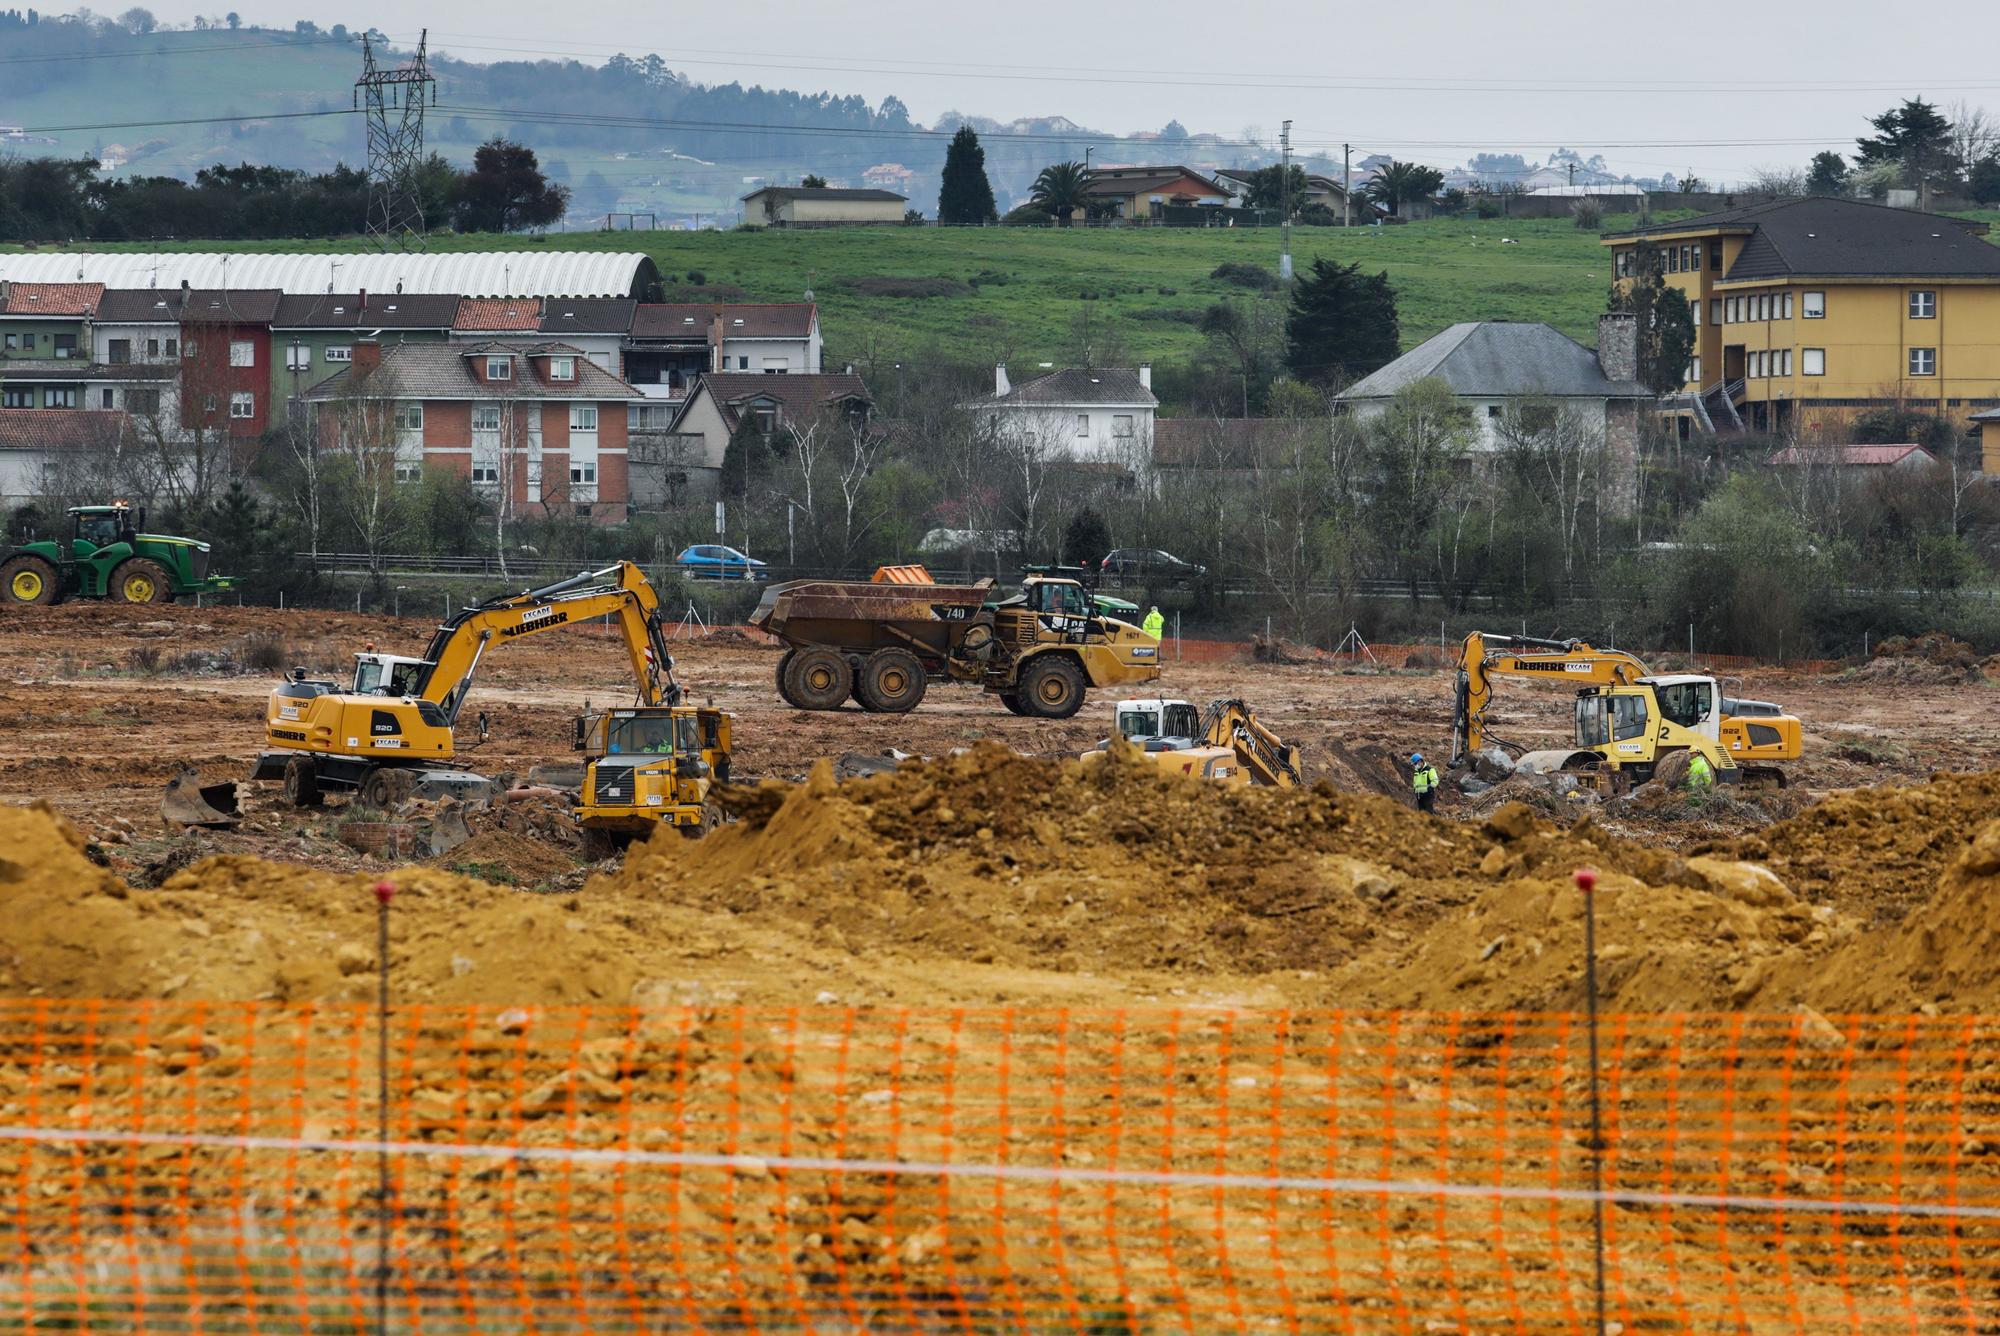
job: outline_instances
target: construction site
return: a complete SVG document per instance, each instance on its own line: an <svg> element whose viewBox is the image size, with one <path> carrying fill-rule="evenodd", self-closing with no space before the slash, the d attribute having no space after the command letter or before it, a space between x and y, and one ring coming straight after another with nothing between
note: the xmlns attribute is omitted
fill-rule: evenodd
<svg viewBox="0 0 2000 1336"><path fill-rule="evenodd" d="M2000 1331L2000 662L1940 637L1886 643L1867 660L1765 668L1501 636L1346 653L1161 639L1105 616L1074 581L1030 578L1016 598L897 579L774 586L747 625L684 637L625 566L434 618L79 600L7 611L0 651L0 1326L102 1330L1521 1331ZM1433 812L1417 811L1413 753L1440 772Z"/></svg>

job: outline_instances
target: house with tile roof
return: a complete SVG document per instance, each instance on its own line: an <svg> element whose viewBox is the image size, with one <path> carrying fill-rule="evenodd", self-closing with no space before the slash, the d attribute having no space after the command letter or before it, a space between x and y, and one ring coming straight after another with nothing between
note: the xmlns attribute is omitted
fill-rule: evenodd
<svg viewBox="0 0 2000 1336"><path fill-rule="evenodd" d="M0 505L17 506L46 496L51 490L51 482L66 463L94 452L113 453L142 444L127 413L79 409L31 409L0 412Z"/></svg>
<svg viewBox="0 0 2000 1336"><path fill-rule="evenodd" d="M1076 218L1091 214L1126 220L1160 219L1169 207L1227 208L1234 202L1235 194L1224 182L1185 166L1097 167L1084 174L1084 192L1089 205Z"/></svg>
<svg viewBox="0 0 2000 1336"><path fill-rule="evenodd" d="M1777 200L1606 235L1615 283L1630 284L1652 270L1685 295L1696 318L1696 348L1684 384L1688 414L1718 425L1776 432L1830 433L1859 412L1891 404L1920 405L1954 420L2000 404L2000 247L1989 241L1984 223L1847 199L1811 197Z"/></svg>
<svg viewBox="0 0 2000 1336"><path fill-rule="evenodd" d="M624 377L650 397L684 400L701 374L720 371L784 374L816 373L822 370L823 344L815 303L706 303L638 304L622 347Z"/></svg>
<svg viewBox="0 0 2000 1336"><path fill-rule="evenodd" d="M1027 446L1053 459L1112 464L1139 472L1151 466L1158 401L1151 390L1151 366L1145 363L1135 369L1075 368L1054 370L1018 383L1012 382L1005 364L997 364L994 392L965 405L996 446Z"/></svg>
<svg viewBox="0 0 2000 1336"><path fill-rule="evenodd" d="M861 378L850 370L844 372L767 375L754 371L709 372L698 376L691 394L676 407L665 428L634 444L635 470L659 475L633 483L639 505L651 497L713 498L719 491L720 473L729 443L739 431L749 429L777 439L793 428L802 430L833 417L845 424L868 428L873 418L873 402Z"/></svg>
<svg viewBox="0 0 2000 1336"><path fill-rule="evenodd" d="M593 363L575 346L552 340L382 344L358 341L350 365L305 393L325 448L392 452L397 480L416 483L426 469L442 469L467 478L482 497L511 514L562 509L605 522L623 521L628 505L628 409L644 397L618 377Z"/></svg>

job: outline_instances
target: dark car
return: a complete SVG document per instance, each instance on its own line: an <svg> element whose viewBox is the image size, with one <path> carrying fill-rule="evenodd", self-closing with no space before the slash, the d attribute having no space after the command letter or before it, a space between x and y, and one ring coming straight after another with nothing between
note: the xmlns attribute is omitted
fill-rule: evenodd
<svg viewBox="0 0 2000 1336"><path fill-rule="evenodd" d="M1153 549L1128 548L1113 550L1103 558L1101 565L1104 578L1119 583L1170 584L1193 581L1207 574L1207 567L1184 561L1163 550Z"/></svg>
<svg viewBox="0 0 2000 1336"><path fill-rule="evenodd" d="M764 580L769 578L765 562L748 556L733 547L717 544L701 544L688 547L679 555L678 564L691 578L710 579Z"/></svg>

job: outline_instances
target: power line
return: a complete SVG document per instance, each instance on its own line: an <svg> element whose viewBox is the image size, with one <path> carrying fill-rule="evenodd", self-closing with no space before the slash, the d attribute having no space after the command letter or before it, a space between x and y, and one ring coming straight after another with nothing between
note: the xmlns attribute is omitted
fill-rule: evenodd
<svg viewBox="0 0 2000 1336"><path fill-rule="evenodd" d="M291 48L320 45L352 46L353 39L323 37L263 42L243 42L179 47L161 50L110 51L0 57L0 65L87 61L107 59L156 58L185 55L205 55L210 53L252 49Z"/></svg>

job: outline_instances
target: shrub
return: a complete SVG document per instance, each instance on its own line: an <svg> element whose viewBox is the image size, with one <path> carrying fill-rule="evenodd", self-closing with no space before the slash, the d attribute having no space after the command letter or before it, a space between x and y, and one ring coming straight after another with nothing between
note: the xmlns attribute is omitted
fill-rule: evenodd
<svg viewBox="0 0 2000 1336"><path fill-rule="evenodd" d="M698 270L690 270L686 276L686 281L690 284L700 286L708 282L705 272Z"/></svg>
<svg viewBox="0 0 2000 1336"><path fill-rule="evenodd" d="M158 673L163 659L160 646L149 644L134 646L129 652L129 661L134 671L150 676Z"/></svg>
<svg viewBox="0 0 2000 1336"><path fill-rule="evenodd" d="M911 298L958 297L969 295L973 290L969 284L961 280L942 276L924 277L873 276L853 279L850 285L855 291L868 296Z"/></svg>
<svg viewBox="0 0 2000 1336"><path fill-rule="evenodd" d="M1602 202L1590 196L1576 199L1570 210L1576 227L1583 230L1596 231L1601 228L1603 220L1603 207Z"/></svg>
<svg viewBox="0 0 2000 1336"><path fill-rule="evenodd" d="M1481 196L1475 202L1474 209L1478 218L1488 220L1501 217L1504 212L1500 202L1488 196Z"/></svg>
<svg viewBox="0 0 2000 1336"><path fill-rule="evenodd" d="M292 650L278 637L266 634L258 634L247 637L243 644L240 660L246 671L271 672L282 672L297 658Z"/></svg>
<svg viewBox="0 0 2000 1336"><path fill-rule="evenodd" d="M1277 288L1280 283L1277 275L1259 265L1243 262L1228 262L1216 267L1210 274L1210 278L1248 288L1271 290Z"/></svg>
<svg viewBox="0 0 2000 1336"><path fill-rule="evenodd" d="M983 270L971 277L969 282L973 287L1000 286L1013 282L1012 276L1004 272L988 269Z"/></svg>

